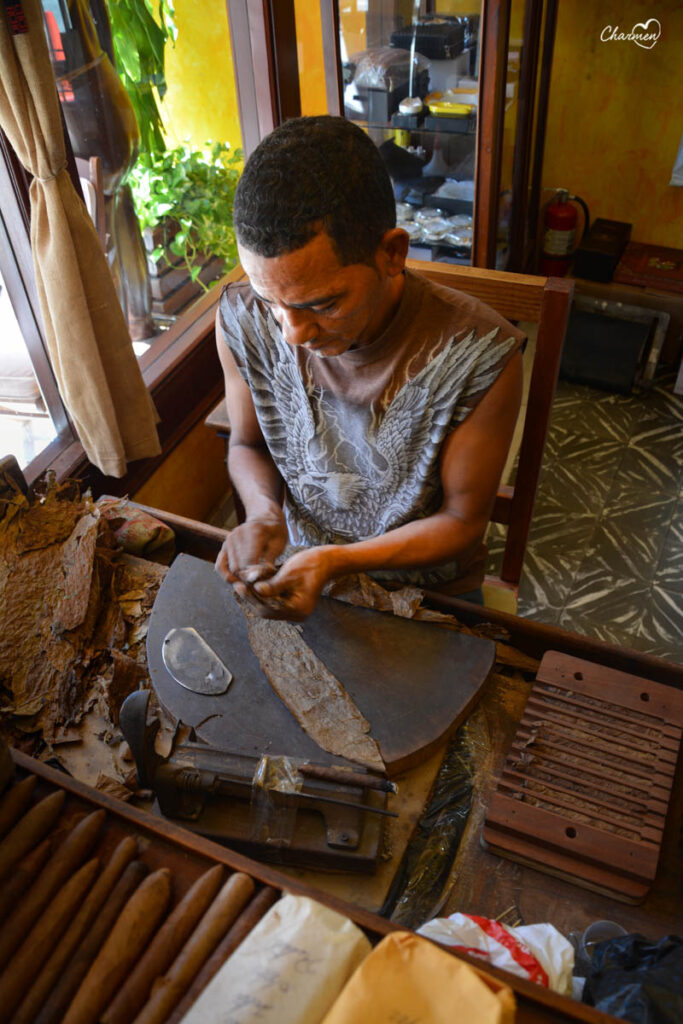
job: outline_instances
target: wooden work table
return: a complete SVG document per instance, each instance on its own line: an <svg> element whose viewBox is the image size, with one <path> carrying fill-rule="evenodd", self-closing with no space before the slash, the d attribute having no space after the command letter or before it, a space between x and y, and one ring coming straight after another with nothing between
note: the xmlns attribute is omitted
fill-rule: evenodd
<svg viewBox="0 0 683 1024"><path fill-rule="evenodd" d="M440 913L444 915L457 910L496 918L511 907L524 923L549 921L566 935L600 919L615 920L629 931L638 931L653 939L683 930L683 858L680 846L683 821L683 758L679 760L657 878L643 905L631 906L487 852L481 845L482 822L503 762L524 709L530 685L519 673L511 676L494 675L466 724L473 745L483 753L475 777L475 790L468 823L445 888L447 900ZM557 650L683 690L683 668L667 661L534 622L433 593L426 594L429 606L454 615L466 625L494 624L507 630L512 645L534 658L541 658L546 651ZM176 531L178 549L213 561L225 535L224 530L150 509ZM320 885L339 896L354 902L354 880L342 881L332 886ZM319 875L312 884L321 884Z"/></svg>

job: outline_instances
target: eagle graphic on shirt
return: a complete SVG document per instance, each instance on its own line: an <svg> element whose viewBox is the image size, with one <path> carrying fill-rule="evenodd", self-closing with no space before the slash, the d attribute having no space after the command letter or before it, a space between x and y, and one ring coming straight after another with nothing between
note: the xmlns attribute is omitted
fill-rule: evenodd
<svg viewBox="0 0 683 1024"><path fill-rule="evenodd" d="M248 309L239 293L221 305L226 340L251 391L261 430L271 455L286 484L286 513L292 541L308 546L348 542L378 536L405 523L431 515L439 508L442 498L438 459L443 440L471 411L473 397L483 394L498 377L504 355L515 345L515 340L495 341L499 328L477 338L474 329L446 341L422 370L403 384L386 408L358 406L302 377L293 349L286 343L272 314L256 303Z"/></svg>

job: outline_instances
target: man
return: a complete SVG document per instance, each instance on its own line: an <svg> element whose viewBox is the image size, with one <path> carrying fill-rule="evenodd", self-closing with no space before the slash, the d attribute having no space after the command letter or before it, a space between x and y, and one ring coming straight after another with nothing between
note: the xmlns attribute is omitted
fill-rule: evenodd
<svg viewBox="0 0 683 1024"><path fill-rule="evenodd" d="M518 413L521 391L521 334L494 311L462 293L439 287L405 269L409 235L397 226L392 185L375 146L359 127L341 118L317 117L290 120L261 142L247 163L235 194L234 216L239 255L249 282L227 286L220 300L216 331L231 426L228 468L247 515L244 523L230 533L217 562L217 570L244 595L244 580L264 603L262 614L301 620L311 613L325 584L342 575L366 571L385 584L408 582L466 595L482 584L485 549L482 543ZM289 540L302 548L274 572L272 567Z"/></svg>

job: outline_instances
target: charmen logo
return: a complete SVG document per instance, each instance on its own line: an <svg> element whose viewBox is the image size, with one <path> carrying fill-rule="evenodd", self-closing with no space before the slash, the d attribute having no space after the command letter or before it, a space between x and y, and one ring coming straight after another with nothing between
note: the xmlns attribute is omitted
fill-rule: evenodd
<svg viewBox="0 0 683 1024"><path fill-rule="evenodd" d="M605 26L601 33L600 38L602 42L621 41L630 41L645 49L652 49L657 42L661 34L661 23L655 18L651 18L645 23L638 23L634 25L630 32L622 32L618 26Z"/></svg>

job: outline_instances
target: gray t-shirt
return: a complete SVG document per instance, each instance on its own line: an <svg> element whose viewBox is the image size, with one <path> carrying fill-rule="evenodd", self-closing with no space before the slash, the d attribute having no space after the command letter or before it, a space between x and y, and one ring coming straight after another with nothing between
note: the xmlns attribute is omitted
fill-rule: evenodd
<svg viewBox="0 0 683 1024"><path fill-rule="evenodd" d="M252 395L263 437L285 483L285 512L292 543L304 546L357 541L380 535L406 523L434 514L443 501L438 458L444 438L461 423L495 381L525 336L493 310L467 294L435 284L408 270L399 309L384 333L372 343L325 360L300 347L289 347L269 309L255 297L247 281L229 285L222 294L219 309L223 336ZM478 586L483 578L483 547L464 565L453 561L424 569L372 573L377 579L437 587L454 594Z"/></svg>

